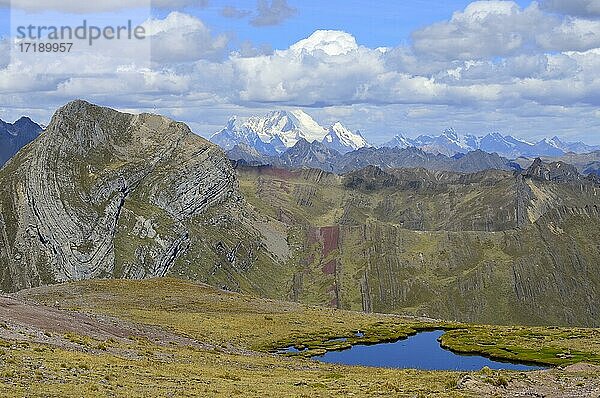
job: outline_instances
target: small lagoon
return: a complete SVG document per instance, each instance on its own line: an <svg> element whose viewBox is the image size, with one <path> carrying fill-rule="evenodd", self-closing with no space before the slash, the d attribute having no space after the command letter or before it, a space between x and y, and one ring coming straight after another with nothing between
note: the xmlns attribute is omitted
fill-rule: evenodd
<svg viewBox="0 0 600 398"><path fill-rule="evenodd" d="M330 351L321 356L312 357L321 362L349 365L356 365L376 367L401 368L410 368L428 370L441 370L470 371L479 370L486 366L491 369L498 369L524 371L544 369L544 367L498 361L477 355L460 355L442 348L437 339L445 332L441 330L436 331L422 332L403 340L390 343L384 343L369 345L356 345L348 349L337 351Z"/></svg>

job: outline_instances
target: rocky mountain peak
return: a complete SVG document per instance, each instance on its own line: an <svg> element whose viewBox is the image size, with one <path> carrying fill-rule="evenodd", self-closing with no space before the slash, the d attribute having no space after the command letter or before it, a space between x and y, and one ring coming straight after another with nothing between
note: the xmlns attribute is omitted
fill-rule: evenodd
<svg viewBox="0 0 600 398"><path fill-rule="evenodd" d="M42 127L27 117L22 117L13 124L0 120L0 167L23 147L37 138L42 131Z"/></svg>
<svg viewBox="0 0 600 398"><path fill-rule="evenodd" d="M75 100L58 109L52 118L46 132L50 139L60 143L67 152L85 156L91 151L108 150L122 152L123 148L135 152L136 156L150 156L180 142L184 137L193 135L188 126L183 123L177 122L163 116L145 113L136 115L124 113L108 108L95 105L83 100ZM201 140L205 140L194 135Z"/></svg>
<svg viewBox="0 0 600 398"><path fill-rule="evenodd" d="M442 136L443 135L450 139L454 141L458 141L459 139L458 133L456 131L453 127L451 127L446 129L442 132Z"/></svg>
<svg viewBox="0 0 600 398"><path fill-rule="evenodd" d="M543 181L573 182L582 180L582 177L574 166L565 163L561 161L548 163L544 162L541 158L537 157L530 167L526 170L525 175L531 178Z"/></svg>
<svg viewBox="0 0 600 398"><path fill-rule="evenodd" d="M0 208L13 208L10 219L0 217L0 284L6 290L18 289L41 283L102 277L144 277L165 275L188 250L212 256L212 261L220 261L213 247L195 238L202 230L205 217L226 220L239 205L235 173L229 161L218 147L191 133L188 127L164 117L150 114L131 115L78 100L65 105L56 112L45 133L11 160L11 170L0 169L0 187L9 187L0 196ZM192 218L201 221L193 228L188 224ZM1 237L12 236L10 242ZM205 215L210 211L215 213L209 217Z"/></svg>

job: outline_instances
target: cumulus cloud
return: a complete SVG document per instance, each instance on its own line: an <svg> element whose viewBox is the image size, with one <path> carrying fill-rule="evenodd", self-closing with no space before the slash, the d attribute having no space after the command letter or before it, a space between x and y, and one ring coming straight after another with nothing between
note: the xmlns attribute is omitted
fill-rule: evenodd
<svg viewBox="0 0 600 398"><path fill-rule="evenodd" d="M164 19L149 19L143 25L151 42L152 56L152 61L167 63L195 61L201 59L211 59L216 60L223 57L229 40L226 35L213 36L208 28L202 21L195 17L179 12L172 12Z"/></svg>
<svg viewBox="0 0 600 398"><path fill-rule="evenodd" d="M322 52L330 56L346 54L358 49L358 45L355 38L350 34L342 31L322 30L316 30L310 37L301 40L291 46L290 51L297 54L304 52L311 53Z"/></svg>
<svg viewBox="0 0 600 398"><path fill-rule="evenodd" d="M252 109L257 112L276 107L309 107L326 119L338 114L366 134L385 131L394 134L394 124L404 126L410 131L448 125L444 119L449 118L472 128L490 126L507 133L512 127L542 134L543 125L571 132L600 131L600 121L594 114L600 104L600 49L598 21L548 12L535 5L523 8L510 1L473 2L450 19L416 31L411 44L387 48L370 48L363 45L349 32L322 30L307 35L285 49L275 50L245 41L234 51L228 53L229 37L213 33L199 18L179 12L172 13L161 19L149 19L145 24L152 47L153 69L138 66L132 49L126 48L122 56L104 57L94 53L73 54L60 63L0 66L0 92L13 103L27 103L27 99L57 105L76 96L124 108L153 108L198 123L198 117L218 117L224 123L229 110ZM61 68L78 66L80 72L60 75ZM560 122L551 118L559 114ZM211 126L220 124L210 119Z"/></svg>
<svg viewBox="0 0 600 398"><path fill-rule="evenodd" d="M273 48L268 44L264 44L256 46L250 41L246 40L240 44L240 49L233 55L243 57L256 57L264 55L273 55Z"/></svg>
<svg viewBox="0 0 600 398"><path fill-rule="evenodd" d="M536 41L544 50L559 51L571 50L578 51L585 51L591 49L600 47L600 20L591 20L568 18L559 25L554 27L549 32L541 32L537 34Z"/></svg>
<svg viewBox="0 0 600 398"><path fill-rule="evenodd" d="M270 4L268 0L258 0L257 7L257 15L249 22L254 26L269 26L278 25L297 14L297 10L287 4L287 0L272 0Z"/></svg>
<svg viewBox="0 0 600 398"><path fill-rule="evenodd" d="M412 37L414 50L420 54L426 54L438 59L453 60L462 60L485 59L493 57L504 57L545 50L550 51L566 51L570 50L585 51L600 46L600 21L581 19L570 17L562 19L544 12L534 3L523 10L513 1L478 1L467 6L464 11L454 13L449 21L437 23L413 32Z"/></svg>
<svg viewBox="0 0 600 398"><path fill-rule="evenodd" d="M500 56L509 56L520 52L524 49L535 45L536 34L549 31L559 23L556 19L540 11L535 3L523 10L515 3L511 1L478 1L468 5L464 11L454 13L450 21L437 23L416 31L412 35L414 49L419 53L428 55L443 59L457 59L462 60L486 58Z"/></svg>

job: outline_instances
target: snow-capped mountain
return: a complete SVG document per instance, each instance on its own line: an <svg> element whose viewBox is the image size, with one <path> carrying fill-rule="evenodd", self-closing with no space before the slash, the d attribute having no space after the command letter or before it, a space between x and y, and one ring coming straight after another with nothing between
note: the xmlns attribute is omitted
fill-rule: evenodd
<svg viewBox="0 0 600 398"><path fill-rule="evenodd" d="M381 147L394 148L399 148L403 149L405 148L414 147L415 145L414 141L410 139L405 137L401 134L396 134L393 139L383 144Z"/></svg>
<svg viewBox="0 0 600 398"><path fill-rule="evenodd" d="M337 122L329 127L327 134L322 141L324 145L343 154L360 148L370 146L360 133L360 132L353 133L339 122Z"/></svg>
<svg viewBox="0 0 600 398"><path fill-rule="evenodd" d="M328 128L320 125L306 113L300 109L292 111L272 111L262 117L254 116L241 123L235 116L231 118L225 128L214 134L210 140L226 150L230 150L238 144L246 144L263 154L271 156L282 153L287 149L292 147L300 140L311 142L317 141L339 152L344 153L369 145L359 132L353 133L338 121Z"/></svg>
<svg viewBox="0 0 600 398"><path fill-rule="evenodd" d="M576 142L566 142L562 141L559 137L555 136L547 141L555 147L560 149L566 153L572 152L573 153L587 153L600 150L600 146L594 146L588 145L580 141Z"/></svg>
<svg viewBox="0 0 600 398"><path fill-rule="evenodd" d="M414 139L407 138L399 134L382 146L387 147L396 147L405 148L413 146L431 153L452 156L457 154L480 150L490 153L497 153L502 156L513 159L523 156L528 157L551 156L560 156L570 152L579 153L585 153L600 149L600 147L591 146L580 142L574 143L564 142L557 137L550 139L543 139L536 143L532 143L515 138L509 135L504 136L499 133L491 133L481 137L472 135L460 135L453 129L448 129L436 136L422 135Z"/></svg>
<svg viewBox="0 0 600 398"><path fill-rule="evenodd" d="M464 153L465 148L468 148L456 131L452 128L443 131L441 135L437 136L421 135L414 140L416 146L427 152L435 154L443 154L448 156L452 156L457 153Z"/></svg>

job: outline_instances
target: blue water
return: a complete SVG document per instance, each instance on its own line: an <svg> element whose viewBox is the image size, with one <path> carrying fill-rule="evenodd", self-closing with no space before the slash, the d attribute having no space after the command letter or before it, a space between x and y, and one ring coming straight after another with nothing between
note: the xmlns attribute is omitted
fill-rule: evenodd
<svg viewBox="0 0 600 398"><path fill-rule="evenodd" d="M338 364L396 368L411 368L427 370L455 370L466 371L479 370L486 366L492 369L501 369L522 371L544 369L542 367L495 361L488 358L476 355L459 355L442 348L437 340L444 332L439 330L428 332L422 332L403 340L391 343L385 343L370 345L357 345L343 351L330 351L321 356L313 357L318 361Z"/></svg>
<svg viewBox="0 0 600 398"><path fill-rule="evenodd" d="M277 350L276 353L279 354L292 354L299 353L305 350L305 349L300 350L294 347L294 346L290 346Z"/></svg>

